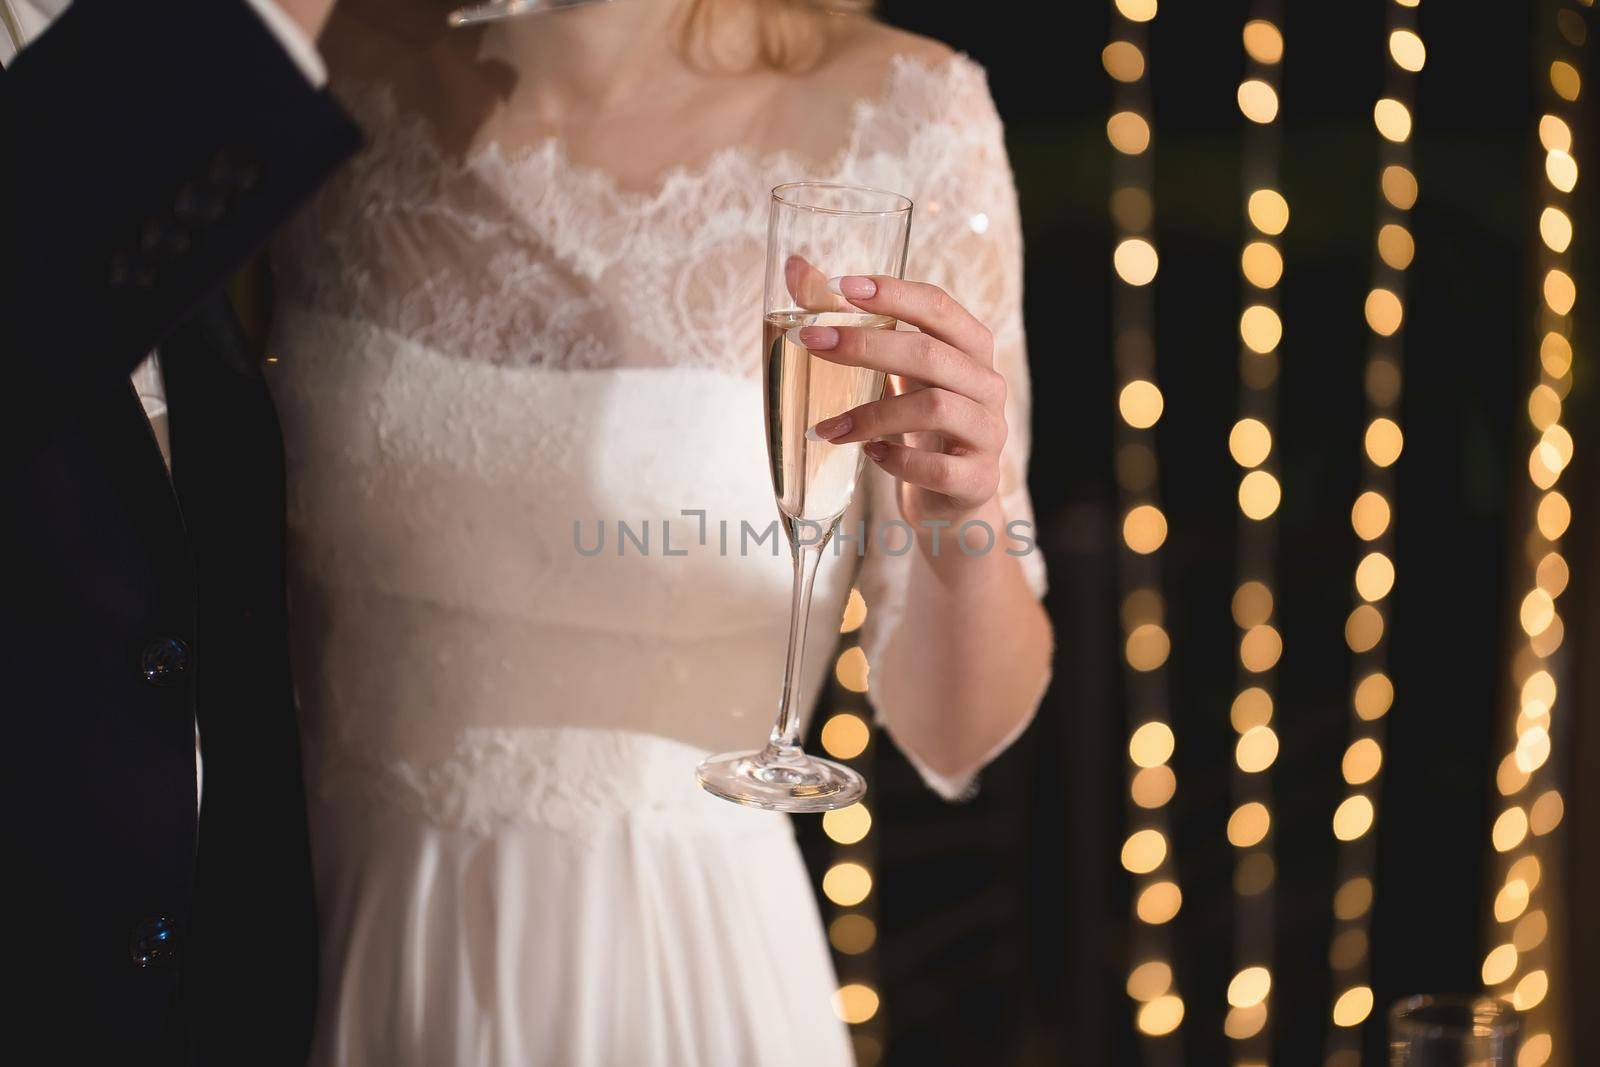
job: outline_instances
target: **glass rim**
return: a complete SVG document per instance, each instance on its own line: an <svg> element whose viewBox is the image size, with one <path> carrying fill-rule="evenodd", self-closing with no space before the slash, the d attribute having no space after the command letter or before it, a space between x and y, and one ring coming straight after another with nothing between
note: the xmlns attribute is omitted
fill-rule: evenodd
<svg viewBox="0 0 1600 1067"><path fill-rule="evenodd" d="M803 180L779 184L771 189L771 200L791 208L820 214L847 217L885 217L910 213L914 206L913 201L902 194L881 188L820 180ZM884 197L895 203L893 207L878 209L856 209L834 208L800 202L784 196L789 191L802 189L827 189L869 194Z"/></svg>
<svg viewBox="0 0 1600 1067"><path fill-rule="evenodd" d="M1481 994L1419 994L1401 999L1393 1004L1388 1013L1392 1037L1397 1036L1395 1031L1401 1028L1427 1036L1469 1036L1476 1025L1500 1025L1508 1034L1520 1030L1522 1016L1512 1005L1503 999ZM1429 1008L1463 1012L1463 1018L1456 1021L1421 1017Z"/></svg>

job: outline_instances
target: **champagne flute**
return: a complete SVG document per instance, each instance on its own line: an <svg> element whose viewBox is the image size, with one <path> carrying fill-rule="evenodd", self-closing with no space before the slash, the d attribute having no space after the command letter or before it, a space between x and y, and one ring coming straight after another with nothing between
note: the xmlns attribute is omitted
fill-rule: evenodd
<svg viewBox="0 0 1600 1067"><path fill-rule="evenodd" d="M482 0L484 1L454 9L447 18L447 24L452 28L461 28L528 15L611 2L615 0Z"/></svg>
<svg viewBox="0 0 1600 1067"><path fill-rule="evenodd" d="M1422 995L1396 1002L1389 1014L1390 1067L1512 1067L1516 1063L1522 1017L1504 1001L1482 996L1444 996Z"/></svg>
<svg viewBox="0 0 1600 1067"><path fill-rule="evenodd" d="M799 742L803 650L815 576L825 547L850 504L862 465L861 442L836 445L807 434L818 422L882 397L885 375L881 371L832 363L807 351L794 336L795 329L812 324L894 330L895 319L862 312L831 291L828 280L847 275L903 276L913 202L893 192L822 182L798 182L779 186L772 191L767 244L762 353L768 455L779 515L791 547L794 571L787 659L777 720L764 749L709 757L697 767L700 784L714 795L748 806L790 812L819 812L848 806L865 794L865 782L853 769L803 753Z"/></svg>

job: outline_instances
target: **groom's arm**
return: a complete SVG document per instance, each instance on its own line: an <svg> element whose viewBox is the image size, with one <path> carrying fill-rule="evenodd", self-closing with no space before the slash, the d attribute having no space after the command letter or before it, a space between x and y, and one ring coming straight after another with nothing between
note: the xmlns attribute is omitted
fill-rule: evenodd
<svg viewBox="0 0 1600 1067"><path fill-rule="evenodd" d="M245 0L79 0L0 76L0 355L8 380L49 408L76 384L126 375L180 318L215 285L228 277L359 142L358 132L308 74L304 51L295 59L282 25L273 26ZM281 9L307 37L316 30L319 0L288 0Z"/></svg>

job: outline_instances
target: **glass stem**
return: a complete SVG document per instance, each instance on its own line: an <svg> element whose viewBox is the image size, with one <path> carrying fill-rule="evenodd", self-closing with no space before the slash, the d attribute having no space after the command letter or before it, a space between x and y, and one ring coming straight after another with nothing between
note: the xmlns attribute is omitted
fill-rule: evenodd
<svg viewBox="0 0 1600 1067"><path fill-rule="evenodd" d="M777 721L772 731L765 756L769 759L792 759L801 755L798 736L800 725L800 700L803 654L814 583L827 537L814 544L793 543L794 580L791 607L789 639L783 690Z"/></svg>

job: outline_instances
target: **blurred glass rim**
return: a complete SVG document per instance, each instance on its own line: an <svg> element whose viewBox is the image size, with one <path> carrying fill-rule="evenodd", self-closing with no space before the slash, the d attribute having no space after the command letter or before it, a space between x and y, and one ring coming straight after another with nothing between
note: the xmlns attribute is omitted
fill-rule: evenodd
<svg viewBox="0 0 1600 1067"><path fill-rule="evenodd" d="M770 193L773 201L795 209L840 216L888 216L911 213L914 201L901 194L878 188L815 180L785 182L773 188ZM857 197L864 203L875 199L878 206L846 208L808 201L807 195L811 193L832 193L847 197Z"/></svg>
<svg viewBox="0 0 1600 1067"><path fill-rule="evenodd" d="M1438 995L1422 994L1397 1001L1389 1010L1390 1040L1425 1038L1507 1037L1519 1033L1522 1017L1507 1001L1481 995Z"/></svg>

